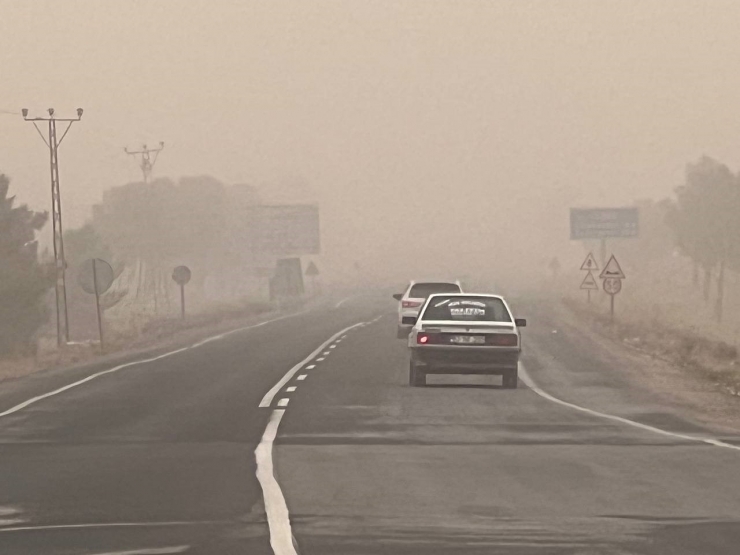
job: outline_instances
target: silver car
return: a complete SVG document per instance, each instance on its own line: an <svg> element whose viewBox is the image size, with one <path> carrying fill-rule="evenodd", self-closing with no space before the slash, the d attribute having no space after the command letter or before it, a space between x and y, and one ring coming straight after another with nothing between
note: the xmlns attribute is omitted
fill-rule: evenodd
<svg viewBox="0 0 740 555"><path fill-rule="evenodd" d="M460 281L411 281L406 288L404 293L392 295L399 302L398 310L397 338L402 339L407 338L413 324L416 320L421 309L429 295L436 293L458 293L462 292Z"/></svg>
<svg viewBox="0 0 740 555"><path fill-rule="evenodd" d="M430 374L454 374L501 375L504 388L516 388L518 383L518 362L521 351L521 339L519 328L526 326L526 320L513 318L510 308L501 296L484 294L434 294L428 298L409 334L408 345L410 352L409 382L411 386L426 386L426 376Z"/></svg>

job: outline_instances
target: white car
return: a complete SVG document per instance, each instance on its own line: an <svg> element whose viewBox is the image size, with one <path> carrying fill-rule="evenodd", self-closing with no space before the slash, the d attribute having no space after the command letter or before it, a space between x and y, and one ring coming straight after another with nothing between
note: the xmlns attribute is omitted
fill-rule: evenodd
<svg viewBox="0 0 740 555"><path fill-rule="evenodd" d="M404 293L393 295L393 298L399 301L398 310L398 319L397 338L402 339L407 337L418 316L419 311L429 296L436 293L462 293L462 288L459 281L411 281L407 287Z"/></svg>
<svg viewBox="0 0 740 555"><path fill-rule="evenodd" d="M521 340L519 328L526 326L526 320L514 318L508 305L502 297L497 295L471 294L436 294L429 297L409 334L408 345L410 352L409 382L411 386L422 386L426 384L426 375L433 374L501 375L503 388L516 388L518 381L518 363L521 350Z"/></svg>

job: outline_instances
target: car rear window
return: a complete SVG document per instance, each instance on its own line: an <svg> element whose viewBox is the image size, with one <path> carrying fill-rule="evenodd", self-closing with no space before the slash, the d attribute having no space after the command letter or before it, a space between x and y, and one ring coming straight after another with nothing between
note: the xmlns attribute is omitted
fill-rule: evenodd
<svg viewBox="0 0 740 555"><path fill-rule="evenodd" d="M427 305L421 318L422 320L475 321L508 322L512 321L508 311L501 299L492 297L479 297L439 296L433 298Z"/></svg>
<svg viewBox="0 0 740 555"><path fill-rule="evenodd" d="M411 288L408 295L409 298L425 299L429 297L430 295L438 293L457 293L461 292L460 288L457 284L451 283L416 283Z"/></svg>

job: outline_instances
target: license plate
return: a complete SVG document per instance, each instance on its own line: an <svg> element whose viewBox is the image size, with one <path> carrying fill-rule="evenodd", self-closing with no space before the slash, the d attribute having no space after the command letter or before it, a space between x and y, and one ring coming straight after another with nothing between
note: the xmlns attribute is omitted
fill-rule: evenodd
<svg viewBox="0 0 740 555"><path fill-rule="evenodd" d="M464 344L468 345L473 344L485 344L485 336L474 336L466 335L464 336L453 336L450 338L450 342L456 344Z"/></svg>

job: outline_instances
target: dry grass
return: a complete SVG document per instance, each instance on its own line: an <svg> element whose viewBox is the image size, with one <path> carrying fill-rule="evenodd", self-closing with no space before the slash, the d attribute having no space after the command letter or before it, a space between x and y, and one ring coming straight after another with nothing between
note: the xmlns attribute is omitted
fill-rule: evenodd
<svg viewBox="0 0 740 555"><path fill-rule="evenodd" d="M694 332L669 326L659 319L643 320L635 318L627 320L617 318L612 323L609 315L594 305L588 305L567 297L563 302L577 317L588 322L592 329L603 335L621 343L627 347L666 361L711 381L725 391L734 395L740 395L740 363L737 347L720 340L711 339Z"/></svg>
<svg viewBox="0 0 740 555"><path fill-rule="evenodd" d="M137 332L132 326L125 329L106 329L105 353L101 353L99 342L72 343L58 349L55 342L48 339L42 342L36 356L0 359L0 381L28 375L45 369L67 367L103 359L107 356L129 352L134 352L156 347L194 340L208 332L218 332L232 328L276 310L274 304L266 302L243 301L228 304L214 305L198 313L188 314L185 320L173 317L153 319L147 322ZM304 301L295 301L289 304L283 304L281 309L287 311L298 310Z"/></svg>

